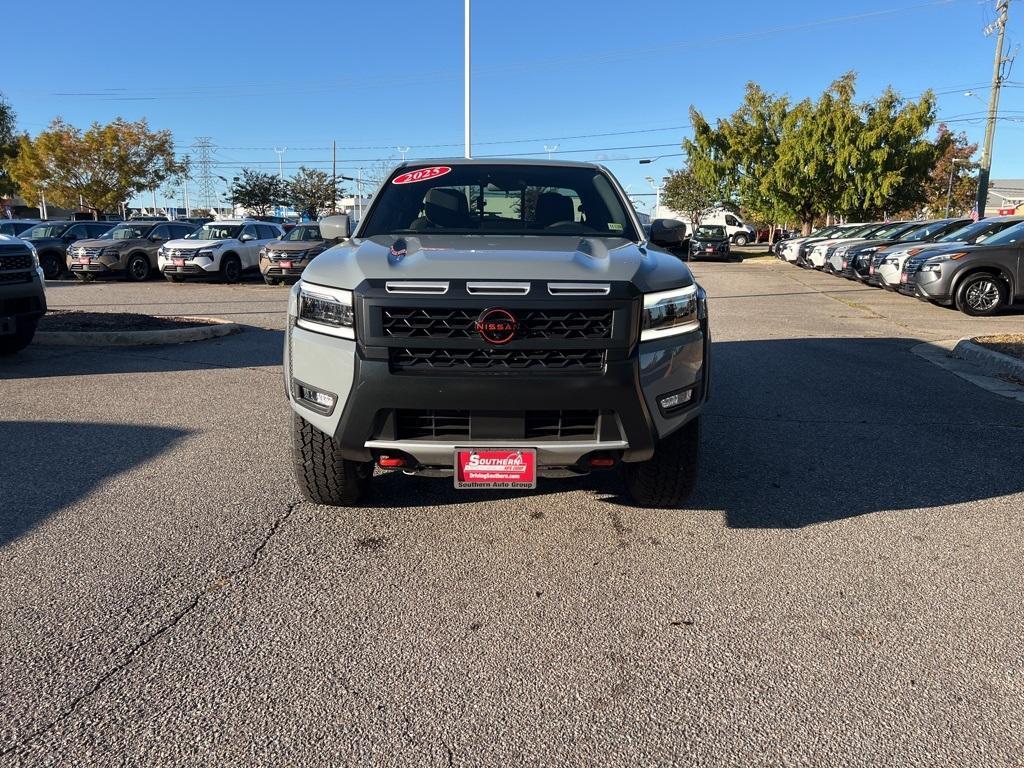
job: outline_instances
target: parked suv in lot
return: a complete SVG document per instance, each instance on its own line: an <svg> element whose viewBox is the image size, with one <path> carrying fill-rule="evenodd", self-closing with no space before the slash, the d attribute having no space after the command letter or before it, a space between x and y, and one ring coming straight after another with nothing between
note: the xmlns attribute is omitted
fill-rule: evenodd
<svg viewBox="0 0 1024 768"><path fill-rule="evenodd" d="M39 318L45 314L47 308L44 277L35 248L30 242L9 236L0 235L0 355L8 355L18 352L29 344L34 336Z"/></svg>
<svg viewBox="0 0 1024 768"><path fill-rule="evenodd" d="M708 258L731 259L730 238L724 226L720 225L701 225L697 226L690 240L689 255L690 260L696 260L700 258Z"/></svg>
<svg viewBox="0 0 1024 768"><path fill-rule="evenodd" d="M976 316L986 316L994 314L1010 304L1024 300L1024 224L1018 224L986 239L983 244L951 248L940 254L931 256L905 272L905 282L911 284L917 297L938 304L955 307L966 314Z"/></svg>
<svg viewBox="0 0 1024 768"><path fill-rule="evenodd" d="M294 453L299 486L311 501L337 505L355 505L371 480L374 465L409 473L453 478L456 488L530 488L539 476L566 477L621 465L631 497L642 505L679 506L695 482L700 439L699 418L708 395L710 338L705 294L683 261L650 245L621 186L603 166L582 163L458 159L438 165L402 164L387 178L352 238L316 257L290 292L284 371L294 426ZM347 217L329 217L319 222L323 236L347 235Z"/></svg>
<svg viewBox="0 0 1024 768"><path fill-rule="evenodd" d="M186 238L168 241L158 251L158 264L167 281L180 282L189 277L209 278L216 277L228 283L234 283L241 279L245 271L258 268L260 249L281 236L284 232L279 225L251 220L226 220L207 223Z"/></svg>
<svg viewBox="0 0 1024 768"><path fill-rule="evenodd" d="M65 272L68 246L81 239L97 238L112 228L115 223L98 221L47 221L38 224L23 232L19 237L32 243L35 248L46 279L55 279Z"/></svg>
<svg viewBox="0 0 1024 768"><path fill-rule="evenodd" d="M323 238L319 224L315 223L304 223L294 227L279 240L270 243L260 249L260 269L266 283L270 285L283 281L293 282L298 279L310 261L338 241Z"/></svg>
<svg viewBox="0 0 1024 768"><path fill-rule="evenodd" d="M6 219L0 218L0 234L17 237L30 228L42 222L38 220L22 219Z"/></svg>
<svg viewBox="0 0 1024 768"><path fill-rule="evenodd" d="M97 276L122 275L132 281L146 280L158 267L157 252L165 241L187 237L197 228L191 224L173 222L129 221L119 223L99 238L78 241L68 249L67 264L69 270L80 280L90 280Z"/></svg>

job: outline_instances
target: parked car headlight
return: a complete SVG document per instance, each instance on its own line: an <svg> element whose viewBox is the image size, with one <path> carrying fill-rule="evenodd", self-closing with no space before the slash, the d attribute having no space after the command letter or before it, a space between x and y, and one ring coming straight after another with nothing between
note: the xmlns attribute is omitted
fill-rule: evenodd
<svg viewBox="0 0 1024 768"><path fill-rule="evenodd" d="M197 257L204 257L213 260L216 252L212 249L203 249L198 252Z"/></svg>
<svg viewBox="0 0 1024 768"><path fill-rule="evenodd" d="M267 252L267 248L262 246L259 250L259 258L264 259L262 258L266 258Z"/></svg>
<svg viewBox="0 0 1024 768"><path fill-rule="evenodd" d="M927 262L922 265L920 271L925 272L941 272L941 262Z"/></svg>
<svg viewBox="0 0 1024 768"><path fill-rule="evenodd" d="M298 298L296 323L299 327L318 332L349 339L355 339L354 324L353 295L350 291L303 283L300 287Z"/></svg>
<svg viewBox="0 0 1024 768"><path fill-rule="evenodd" d="M666 336L689 332L699 328L699 306L697 286L695 284L685 288L655 293L645 294L644 299L641 326L641 341L650 341Z"/></svg>
<svg viewBox="0 0 1024 768"><path fill-rule="evenodd" d="M105 247L99 255L104 256L119 258L120 254L118 247Z"/></svg>
<svg viewBox="0 0 1024 768"><path fill-rule="evenodd" d="M167 253L167 249L163 246L161 245L157 250L157 256L160 257L165 257Z"/></svg>

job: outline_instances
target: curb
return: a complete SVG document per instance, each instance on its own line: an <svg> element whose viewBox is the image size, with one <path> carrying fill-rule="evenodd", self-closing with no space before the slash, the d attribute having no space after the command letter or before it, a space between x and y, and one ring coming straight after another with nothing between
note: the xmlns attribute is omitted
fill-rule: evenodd
<svg viewBox="0 0 1024 768"><path fill-rule="evenodd" d="M216 318L197 317L193 319L204 321L211 324L183 328L140 331L85 331L81 332L65 331L37 332L33 339L33 345L50 346L84 346L88 347L109 346L136 346L174 344L205 340L225 336L239 332L243 328L240 324Z"/></svg>
<svg viewBox="0 0 1024 768"><path fill-rule="evenodd" d="M992 376L988 371L971 359L961 359L955 355L955 351L963 341L970 340L952 340L917 344L910 350L916 355L946 370L976 386L999 396L1015 400L1024 405L1024 387ZM998 354L1002 357L1008 356L982 349L983 353ZM1002 370L996 372L1006 372Z"/></svg>
<svg viewBox="0 0 1024 768"><path fill-rule="evenodd" d="M965 338L958 341L952 353L953 357L971 362L990 374L1006 374L1024 382L1024 360L1019 359L1000 352L988 349L975 343L970 338Z"/></svg>

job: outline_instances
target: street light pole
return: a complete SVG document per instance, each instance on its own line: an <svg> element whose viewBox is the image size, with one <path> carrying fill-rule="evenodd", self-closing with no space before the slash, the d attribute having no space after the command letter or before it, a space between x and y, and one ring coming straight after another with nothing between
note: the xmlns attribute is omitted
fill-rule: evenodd
<svg viewBox="0 0 1024 768"><path fill-rule="evenodd" d="M978 219L984 218L988 194L989 179L992 161L992 152L1002 79L1002 70L1005 59L1003 53L1004 36L1010 0L1000 0L997 4L997 39L984 145L978 177L977 203L976 203Z"/></svg>
<svg viewBox="0 0 1024 768"><path fill-rule="evenodd" d="M278 149L274 146L273 151L278 155L279 169L279 176L283 181L283 154L287 151L287 147L282 148Z"/></svg>
<svg viewBox="0 0 1024 768"><path fill-rule="evenodd" d="M953 178L955 171L955 167L957 163L965 163L968 161L960 158L959 158L952 158L951 163L951 168L949 176L949 181L947 191L947 196L945 216L946 218L950 218L951 202L951 191Z"/></svg>
<svg viewBox="0 0 1024 768"><path fill-rule="evenodd" d="M464 154L467 159L471 158L471 80L470 71L471 49L470 26L471 0L465 0L464 5L464 145Z"/></svg>
<svg viewBox="0 0 1024 768"><path fill-rule="evenodd" d="M655 192L655 203L652 212L652 219L656 218L658 210L660 207L660 197L663 185L659 183L656 183L653 177L647 176L645 179Z"/></svg>

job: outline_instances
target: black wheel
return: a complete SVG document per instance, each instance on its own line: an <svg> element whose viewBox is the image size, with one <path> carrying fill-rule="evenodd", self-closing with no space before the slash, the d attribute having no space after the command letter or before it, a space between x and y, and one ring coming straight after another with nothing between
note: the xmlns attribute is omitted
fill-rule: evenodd
<svg viewBox="0 0 1024 768"><path fill-rule="evenodd" d="M647 461L636 463L623 463L623 468L627 489L634 502L642 506L665 508L679 507L689 498L696 484L701 432L699 416L682 428L657 443L653 457Z"/></svg>
<svg viewBox="0 0 1024 768"><path fill-rule="evenodd" d="M165 273L164 275L166 280L173 283L181 283L185 280L183 276L170 274Z"/></svg>
<svg viewBox="0 0 1024 768"><path fill-rule="evenodd" d="M354 506L366 491L372 476L373 462L357 462L345 459L341 456L337 444L332 437L319 430L293 412L292 416L293 436L293 455L296 478L302 494L313 503L335 506Z"/></svg>
<svg viewBox="0 0 1024 768"><path fill-rule="evenodd" d="M956 307L962 312L971 316L986 316L993 315L1006 305L1008 298L1008 292L1005 283L997 276L985 273L970 276L963 280L956 292Z"/></svg>
<svg viewBox="0 0 1024 768"><path fill-rule="evenodd" d="M45 254L40 257L40 265L43 269L44 275L47 280L53 280L59 278L64 271L65 266L59 256L55 254Z"/></svg>
<svg viewBox="0 0 1024 768"><path fill-rule="evenodd" d="M241 279L242 269L240 260L236 255L230 254L223 257L220 270L222 282L231 284L236 283Z"/></svg>
<svg viewBox="0 0 1024 768"><path fill-rule="evenodd" d="M748 235L741 233L734 236L734 243L738 246L745 246L749 241Z"/></svg>
<svg viewBox="0 0 1024 768"><path fill-rule="evenodd" d="M266 285L270 286L274 286L278 284L278 279L273 277L268 276L264 276L264 281Z"/></svg>
<svg viewBox="0 0 1024 768"><path fill-rule="evenodd" d="M16 330L14 334L8 334L0 336L0 356L12 355L22 350L30 344L36 331L38 320L34 319L28 320L21 318L16 321Z"/></svg>
<svg viewBox="0 0 1024 768"><path fill-rule="evenodd" d="M150 265L148 257L144 254L133 254L129 259L126 268L126 276L129 281L137 282L147 280L150 274Z"/></svg>

